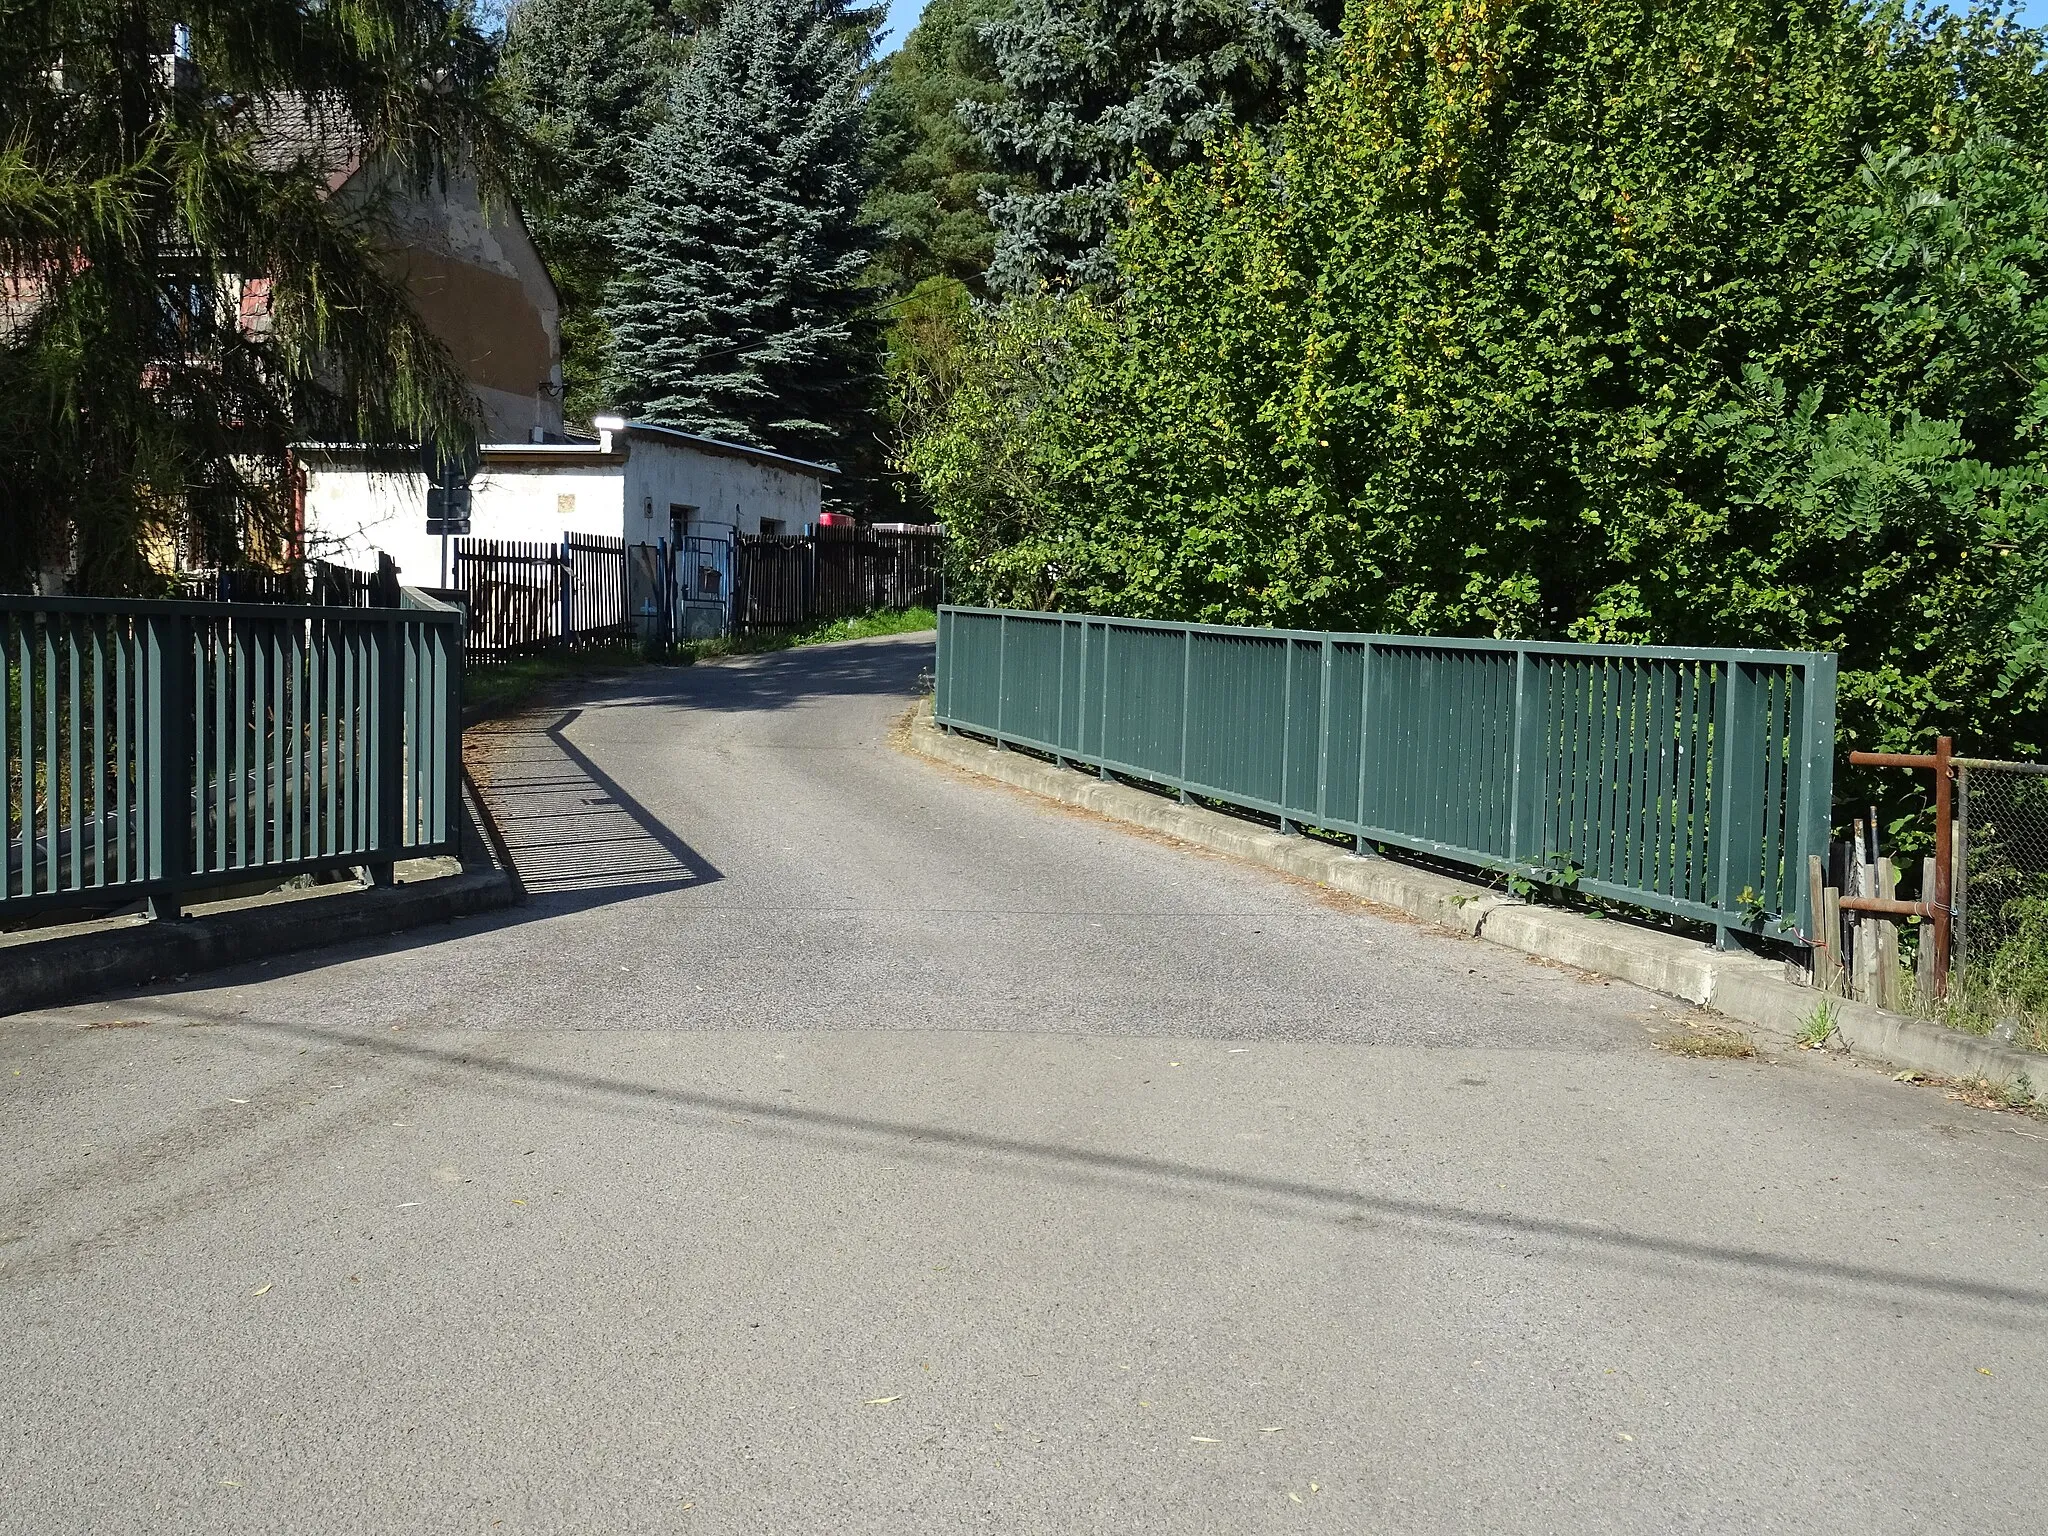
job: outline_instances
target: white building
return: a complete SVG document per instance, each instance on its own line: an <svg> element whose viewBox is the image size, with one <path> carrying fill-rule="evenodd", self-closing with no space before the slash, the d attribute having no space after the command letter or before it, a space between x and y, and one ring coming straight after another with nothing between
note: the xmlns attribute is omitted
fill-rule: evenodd
<svg viewBox="0 0 2048 1536"><path fill-rule="evenodd" d="M804 533L818 522L823 484L835 467L654 425L600 416L596 442L499 443L481 447L482 467L472 486L471 537L557 545L567 533L596 534L680 551L684 538L725 542L736 534ZM373 570L380 552L390 554L408 585L441 585L443 540L426 534L426 482L415 463L358 448L310 446L301 452L305 471L302 551L307 557Z"/></svg>

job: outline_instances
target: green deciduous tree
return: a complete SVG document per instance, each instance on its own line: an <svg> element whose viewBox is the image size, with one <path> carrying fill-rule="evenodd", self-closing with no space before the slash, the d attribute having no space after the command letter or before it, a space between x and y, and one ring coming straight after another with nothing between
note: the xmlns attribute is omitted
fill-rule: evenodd
<svg viewBox="0 0 2048 1536"><path fill-rule="evenodd" d="M284 538L292 510L289 445L300 436L461 439L471 433L474 407L466 385L380 258L378 199L328 195L338 168L370 161L393 188L441 175L453 159L491 183L507 141L492 81L492 53L460 5L428 0L63 0L44 4L0 4L0 477L9 501L0 528L0 581L17 585L38 572L94 590L138 589L151 581L151 554L185 539L224 554Z"/></svg>
<svg viewBox="0 0 2048 1536"><path fill-rule="evenodd" d="M1353 1L1341 47L1277 137L1232 136L1202 166L1136 179L1116 298L989 320L962 387L908 451L986 597L1167 617L1420 632L1823 648L1841 652L1844 745L1913 749L1944 728L1986 753L2048 749L2048 40L1997 15L1871 13L1825 1Z"/></svg>
<svg viewBox="0 0 2048 1536"><path fill-rule="evenodd" d="M615 236L621 266L606 309L615 340L617 394L622 406L649 420L836 462L870 450L876 345L867 273L874 255L874 236L862 217L866 157L862 89L879 12L829 0L732 0L717 27L701 37L675 85L668 113L643 144Z"/></svg>

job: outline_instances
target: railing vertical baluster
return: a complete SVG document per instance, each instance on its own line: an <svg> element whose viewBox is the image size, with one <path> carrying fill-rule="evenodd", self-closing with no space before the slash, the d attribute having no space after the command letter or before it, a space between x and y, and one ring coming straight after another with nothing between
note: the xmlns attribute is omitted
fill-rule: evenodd
<svg viewBox="0 0 2048 1536"><path fill-rule="evenodd" d="M270 794L266 823L270 830L272 859L281 863L289 857L286 767L288 760L289 740L286 728L286 660L289 650L289 639L282 624L269 624L265 628L266 648L271 674L271 705L267 727L270 740Z"/></svg>
<svg viewBox="0 0 2048 1536"><path fill-rule="evenodd" d="M444 822L437 841L450 842L460 840L464 825L462 806L462 738L463 684L465 676L465 631L460 622L441 628L444 749L441 763Z"/></svg>
<svg viewBox="0 0 2048 1536"><path fill-rule="evenodd" d="M356 745L358 714L358 670L356 650L359 629L352 625L341 628L337 637L341 675L339 684L340 712L336 718L336 779L338 783L341 815L340 846L353 853L360 850Z"/></svg>
<svg viewBox="0 0 2048 1536"><path fill-rule="evenodd" d="M228 732L229 665L233 639L231 622L225 620L207 626L211 645L213 738L201 760L213 784L214 814L212 833L212 855L204 867L220 871L228 867L230 822L226 795L233 764Z"/></svg>
<svg viewBox="0 0 2048 1536"><path fill-rule="evenodd" d="M307 800L304 773L304 741L306 682L306 620L296 617L289 626L288 649L291 664L288 702L290 746L288 811L291 829L289 857L296 861L305 858L305 817Z"/></svg>
<svg viewBox="0 0 2048 1536"><path fill-rule="evenodd" d="M67 888L74 890L83 888L82 806L84 771L82 719L81 652L77 624L67 624L65 628L64 667L66 678L68 792L67 796L69 849Z"/></svg>
<svg viewBox="0 0 2048 1536"><path fill-rule="evenodd" d="M339 770L341 743L340 682L341 647L347 630L334 621L323 621L319 665L324 693L324 709L319 709L319 737L324 818L320 850L323 856L332 856L348 846L343 834L342 805ZM316 709L323 696L316 693Z"/></svg>
<svg viewBox="0 0 2048 1536"><path fill-rule="evenodd" d="M35 661L36 633L40 626L23 617L17 643L20 683L19 716L21 749L21 796L20 815L22 895L35 895L37 850L36 845L37 752L34 727Z"/></svg>
<svg viewBox="0 0 2048 1536"><path fill-rule="evenodd" d="M251 775L245 796L251 803L249 816L253 833L254 850L253 859L245 854L244 865L262 866L270 858L268 831L268 787L270 776L268 741L269 654L267 623L250 626L247 649L253 663L253 676L249 688L250 699Z"/></svg>
<svg viewBox="0 0 2048 1536"><path fill-rule="evenodd" d="M1714 905L1725 918L1739 912L1742 880L1754 855L1755 798L1759 779L1753 706L1756 682L1749 667L1737 661L1724 664L1719 716L1712 755L1715 880ZM1716 923L1716 944L1722 948L1734 948L1733 922L1723 920Z"/></svg>

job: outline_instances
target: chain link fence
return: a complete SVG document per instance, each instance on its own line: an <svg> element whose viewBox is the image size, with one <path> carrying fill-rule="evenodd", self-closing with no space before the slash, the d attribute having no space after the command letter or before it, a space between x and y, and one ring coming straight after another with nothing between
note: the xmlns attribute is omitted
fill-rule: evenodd
<svg viewBox="0 0 2048 1536"><path fill-rule="evenodd" d="M1957 921L1953 945L1955 970L1954 1005L2009 1042L2048 1050L2048 765L1957 759L1956 881L1952 899Z"/></svg>

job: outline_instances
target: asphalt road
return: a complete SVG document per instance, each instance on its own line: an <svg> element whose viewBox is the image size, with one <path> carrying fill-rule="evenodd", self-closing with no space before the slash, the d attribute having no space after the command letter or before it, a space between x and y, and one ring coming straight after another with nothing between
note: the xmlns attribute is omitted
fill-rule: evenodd
<svg viewBox="0 0 2048 1536"><path fill-rule="evenodd" d="M1021 1532L2038 1532L2048 1526L2039 1447L2048 1412L2048 1128L1844 1065L1683 1060L1648 1043L1675 1005L1386 918L1279 877L1133 835L913 759L889 744L929 650L906 639L600 682L496 740L493 796L534 896L518 911L0 1024L0 1528L10 1532Z"/></svg>

